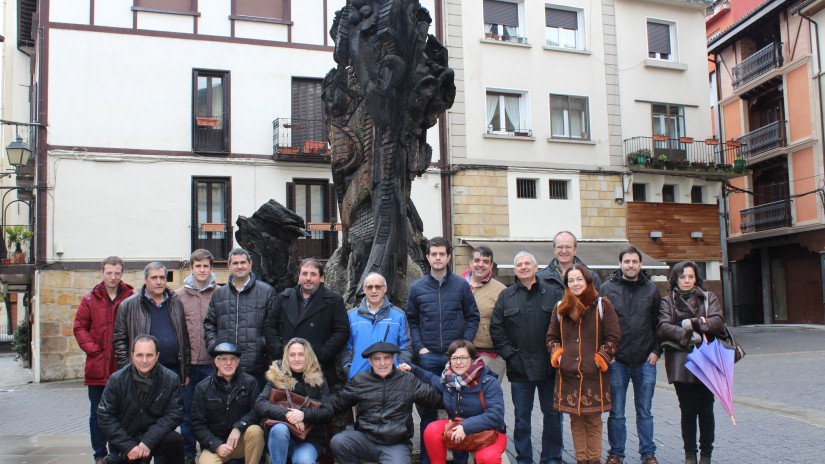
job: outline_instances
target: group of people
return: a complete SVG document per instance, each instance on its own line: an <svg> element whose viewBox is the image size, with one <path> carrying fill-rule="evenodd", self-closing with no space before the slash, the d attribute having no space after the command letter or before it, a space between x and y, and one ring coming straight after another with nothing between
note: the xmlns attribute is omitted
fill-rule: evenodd
<svg viewBox="0 0 825 464"><path fill-rule="evenodd" d="M621 251L618 270L604 283L576 256L577 240L566 230L554 236L555 258L541 271L534 255L523 251L514 256L515 283L508 287L493 278L493 251L483 246L472 251L470 268L461 275L450 272L451 242L439 236L428 241L426 253L430 271L411 285L405 310L389 301L385 277L375 272L364 277L362 301L348 312L341 296L323 286L323 265L311 257L300 262L298 285L278 293L252 273L250 253L238 247L228 254L229 279L225 286L216 285L212 254L200 249L190 255L190 274L177 292L167 288L167 268L157 261L144 267L144 285L137 291L122 280L124 261L114 256L102 261L102 282L82 299L75 318L74 334L87 356L85 378L90 400L90 434L96 464L126 462L195 463L204 464L234 462L257 464L266 451L271 463L371 462L409 463L414 432L412 407L419 408L421 463L445 463L450 449L456 464L466 463L471 451L477 463L499 463L507 444L504 416L503 376L509 379L515 419L513 438L518 464L533 463L531 415L536 391L542 415L541 463L562 463L563 414L569 414L576 460L581 463L601 463L602 413L608 412L609 464L624 462L626 435L624 412L627 388L633 382L640 456L644 464L656 464L651 407L658 361L664 340L667 372L679 398L686 463L709 463L713 444L713 396L684 366L690 346L703 340L700 334L719 335L725 326L716 296L703 290L695 263L678 263L671 272L670 292L664 299L642 269L641 252L632 246ZM346 416L355 408L354 427L332 427L333 418ZM448 420L438 420L438 409L446 409ZM696 447L697 417L700 436Z"/></svg>

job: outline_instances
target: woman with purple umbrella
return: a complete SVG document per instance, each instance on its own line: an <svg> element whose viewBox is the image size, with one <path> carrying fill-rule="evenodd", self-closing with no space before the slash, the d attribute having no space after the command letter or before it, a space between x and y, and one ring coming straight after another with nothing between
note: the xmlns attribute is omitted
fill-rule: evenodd
<svg viewBox="0 0 825 464"><path fill-rule="evenodd" d="M658 327L658 335L665 350L665 365L669 384L673 384L678 398L681 412L681 430L685 454L685 464L697 464L697 420L698 418L700 464L710 464L715 432L715 422L713 412L714 394L685 367L688 352L701 343L703 334L717 336L724 334L724 322L722 308L715 294L702 288L702 281L695 263L683 260L672 267L669 282L670 294L661 300Z"/></svg>

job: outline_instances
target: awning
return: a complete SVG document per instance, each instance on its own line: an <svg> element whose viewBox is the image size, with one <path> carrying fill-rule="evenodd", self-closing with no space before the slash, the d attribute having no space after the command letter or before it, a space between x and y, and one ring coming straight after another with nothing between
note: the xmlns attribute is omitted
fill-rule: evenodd
<svg viewBox="0 0 825 464"><path fill-rule="evenodd" d="M521 240L470 238L459 238L462 242L474 248L483 245L489 247L493 252L498 269L503 270L511 270L506 274L512 274L513 259L518 252L526 251L536 256L540 267L543 268L555 257L554 248L552 240ZM579 240L577 245L576 256L592 269L597 270L613 270L618 269L618 257L621 250L631 244L627 241L595 240ZM665 263L661 262L642 252L642 258L643 268L649 271L656 270L668 270L669 268Z"/></svg>

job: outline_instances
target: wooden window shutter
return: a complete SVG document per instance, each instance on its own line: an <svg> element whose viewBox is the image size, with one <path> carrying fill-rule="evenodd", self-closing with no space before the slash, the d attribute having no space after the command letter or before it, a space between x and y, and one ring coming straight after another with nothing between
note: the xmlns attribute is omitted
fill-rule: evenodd
<svg viewBox="0 0 825 464"><path fill-rule="evenodd" d="M578 16L577 12L552 8L546 8L545 13L546 27L554 27L572 30L578 30Z"/></svg>
<svg viewBox="0 0 825 464"><path fill-rule="evenodd" d="M286 182L286 206L290 211L295 212L295 184L292 182Z"/></svg>
<svg viewBox="0 0 825 464"><path fill-rule="evenodd" d="M333 223L337 222L337 196L335 187L333 183L327 183L327 198L325 210L324 214L326 221Z"/></svg>
<svg viewBox="0 0 825 464"><path fill-rule="evenodd" d="M496 24L514 27L518 27L518 4L514 3L494 0L484 0L483 8L484 10L484 22L488 24Z"/></svg>
<svg viewBox="0 0 825 464"><path fill-rule="evenodd" d="M654 53L671 54L670 31L670 26L666 24L650 22L647 23L648 41L648 51Z"/></svg>

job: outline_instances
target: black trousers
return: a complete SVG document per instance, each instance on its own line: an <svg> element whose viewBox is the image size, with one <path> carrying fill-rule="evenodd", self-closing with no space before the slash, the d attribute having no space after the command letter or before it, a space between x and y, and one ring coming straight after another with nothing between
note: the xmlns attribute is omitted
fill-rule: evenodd
<svg viewBox="0 0 825 464"><path fill-rule="evenodd" d="M702 456L711 456L715 434L715 422L713 410L714 402L714 396L706 386L700 383L694 384L673 382L679 402L681 413L681 430L685 453L695 455L697 451L697 417L699 432L699 450Z"/></svg>
<svg viewBox="0 0 825 464"><path fill-rule="evenodd" d="M179 464L184 462L184 457L183 438L178 432L172 431L165 436L151 451L150 457L142 460L131 461L126 458L126 456L130 450L125 450L110 454L107 459L107 462L114 463L148 463L152 456L156 464Z"/></svg>

